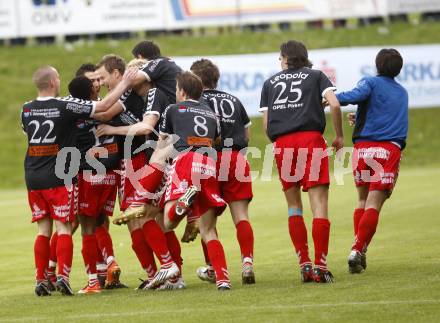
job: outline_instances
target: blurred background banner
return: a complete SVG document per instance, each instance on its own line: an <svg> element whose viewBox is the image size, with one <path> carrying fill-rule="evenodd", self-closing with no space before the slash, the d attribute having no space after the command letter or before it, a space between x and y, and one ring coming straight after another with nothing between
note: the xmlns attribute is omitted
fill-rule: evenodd
<svg viewBox="0 0 440 323"><path fill-rule="evenodd" d="M375 56L382 47L394 47L400 51L404 59L404 66L401 73L397 79L409 92L410 108L437 107L440 100L440 45L404 46L389 46L380 47L362 47L309 50L309 56L315 68L322 70L332 81L340 91L352 89L361 78L368 75L375 75ZM219 84L220 89L236 95L243 103L250 115L258 115L258 110L262 85L265 80L280 70L280 66L278 58L279 52L263 54L236 55L214 56L207 57L217 64L221 71L221 76ZM189 69L193 61L202 57L174 57L175 61L185 69Z"/></svg>
<svg viewBox="0 0 440 323"><path fill-rule="evenodd" d="M119 32L155 30L170 30L184 28L210 26L239 25L258 23L270 23L288 21L311 21L323 19L335 19L369 17L385 16L389 14L434 10L440 10L440 1L434 0L277 0L119 0L0 0L0 38L87 34L103 32Z"/></svg>

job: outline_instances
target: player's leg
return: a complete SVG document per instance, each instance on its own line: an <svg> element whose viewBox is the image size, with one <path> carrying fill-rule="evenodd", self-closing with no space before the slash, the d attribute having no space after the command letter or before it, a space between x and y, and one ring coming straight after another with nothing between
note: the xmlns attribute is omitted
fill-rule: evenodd
<svg viewBox="0 0 440 323"><path fill-rule="evenodd" d="M312 263L309 256L307 231L303 216L303 207L301 197L300 185L294 185L285 191L284 192L288 209L288 223L289 233L298 258L301 271L301 280L304 282L309 282L313 281L313 272Z"/></svg>
<svg viewBox="0 0 440 323"><path fill-rule="evenodd" d="M349 269L349 273L359 273L366 269L366 251L376 231L379 218L379 214L384 203L389 196L389 191L373 190L368 193L365 205L365 210L359 223L357 235L348 259Z"/></svg>
<svg viewBox="0 0 440 323"><path fill-rule="evenodd" d="M315 249L314 276L316 282L325 283L329 283L333 282L333 277L327 267L327 259L330 230L330 222L328 219L328 185L318 185L308 189L309 200L313 215L312 234Z"/></svg>
<svg viewBox="0 0 440 323"><path fill-rule="evenodd" d="M57 242L58 238L57 232L54 232L50 240L50 252L49 263L47 271L47 277L51 284L50 283L51 288L55 286L56 280L56 266L57 262L56 255Z"/></svg>
<svg viewBox="0 0 440 323"><path fill-rule="evenodd" d="M255 276L253 266L253 259L254 239L253 230L249 220L248 210L249 200L241 200L239 201L232 201L228 204L230 209L234 224L236 228L236 235L240 246L242 262L242 284L255 284Z"/></svg>
<svg viewBox="0 0 440 323"><path fill-rule="evenodd" d="M77 293L81 294L89 294L100 293L101 290L97 275L97 265L98 253L96 237L95 235L96 217L84 215L79 215L78 218L81 227L82 243L82 250L81 250L86 270L88 277L88 284Z"/></svg>
<svg viewBox="0 0 440 323"><path fill-rule="evenodd" d="M106 259L104 256L106 249L100 247L99 240L100 235L96 232L100 229L104 228L108 234L108 225L109 221L107 216L101 214L97 220L95 232L96 241L97 257L97 261L96 265L97 269L98 280L102 289L105 287L107 275L107 266Z"/></svg>
<svg viewBox="0 0 440 323"><path fill-rule="evenodd" d="M52 231L52 221L49 217L45 217L37 220L38 229L38 233L35 240L34 245L34 256L36 271L36 281L35 294L38 296L46 296L51 294L51 290L48 281L46 281L46 273L48 266L49 261L50 249L49 241Z"/></svg>
<svg viewBox="0 0 440 323"><path fill-rule="evenodd" d="M57 289L61 291L62 294L70 296L74 295L73 291L70 286L69 279L71 269L72 265L73 251L73 244L71 232L72 230L70 222L65 222L58 220L54 220L56 229L58 233L57 252L58 267L57 272Z"/></svg>
<svg viewBox="0 0 440 323"><path fill-rule="evenodd" d="M177 277L180 273L179 268L174 260L168 247L166 236L155 219L157 214L148 214L141 220L143 221L142 230L144 238L153 251L160 263L160 269L155 276L147 288L154 288L162 284L168 279ZM168 231L174 228L167 227ZM165 205L165 213L167 210L167 205Z"/></svg>
<svg viewBox="0 0 440 323"><path fill-rule="evenodd" d="M181 254L181 248L180 243L176 235L174 230L167 229L164 224L164 211L157 213L156 220L159 225L164 233L167 243L168 248L174 261L177 265L179 269L179 275L174 278L167 280L159 289L168 290L182 289L187 288L182 276L182 272L183 260Z"/></svg>
<svg viewBox="0 0 440 323"><path fill-rule="evenodd" d="M356 187L358 195L358 199L357 206L354 211L353 217L354 235L356 237L358 230L359 224L361 220L365 210L365 206L368 195L369 189L368 185L364 185L362 186L358 186Z"/></svg>
<svg viewBox="0 0 440 323"><path fill-rule="evenodd" d="M200 221L200 233L203 240L205 241L208 252L209 258L214 269L216 274L216 283L218 290L228 290L231 288L224 250L222 245L218 238L216 230L216 219L217 219L214 208L210 208L206 213L201 216Z"/></svg>
<svg viewBox="0 0 440 323"><path fill-rule="evenodd" d="M214 269L209 258L208 250L205 242L201 238L201 243L206 266L202 266L198 268L196 272L198 277L203 281L206 281L210 283L214 283L216 282L216 278Z"/></svg>

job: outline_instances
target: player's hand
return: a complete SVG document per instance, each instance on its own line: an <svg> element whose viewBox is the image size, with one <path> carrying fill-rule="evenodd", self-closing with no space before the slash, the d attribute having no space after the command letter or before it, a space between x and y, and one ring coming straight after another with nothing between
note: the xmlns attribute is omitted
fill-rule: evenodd
<svg viewBox="0 0 440 323"><path fill-rule="evenodd" d="M340 153L343 151L339 151L344 147L344 138L341 136L337 136L334 140L332 144L332 146L337 157L340 158Z"/></svg>
<svg viewBox="0 0 440 323"><path fill-rule="evenodd" d="M123 77L122 81L129 85L133 85L136 78L137 74L139 70L137 67L131 67L127 69L124 74Z"/></svg>
<svg viewBox="0 0 440 323"><path fill-rule="evenodd" d="M168 136L165 138L160 137L159 139L158 139L156 147L150 159L150 164L154 164L165 165L167 159L169 158L173 158L174 156L173 155L175 151L174 148L174 141L172 136Z"/></svg>
<svg viewBox="0 0 440 323"><path fill-rule="evenodd" d="M113 127L109 125L101 124L102 125L98 125L96 133L97 136L99 137L107 135L111 135L111 131Z"/></svg>
<svg viewBox="0 0 440 323"><path fill-rule="evenodd" d="M322 108L325 109L328 105L329 107L329 105L328 101L324 98L323 97L321 104Z"/></svg>
<svg viewBox="0 0 440 323"><path fill-rule="evenodd" d="M351 112L352 113L348 113L347 116L348 121L350 126L353 127L355 124L356 118L356 114Z"/></svg>

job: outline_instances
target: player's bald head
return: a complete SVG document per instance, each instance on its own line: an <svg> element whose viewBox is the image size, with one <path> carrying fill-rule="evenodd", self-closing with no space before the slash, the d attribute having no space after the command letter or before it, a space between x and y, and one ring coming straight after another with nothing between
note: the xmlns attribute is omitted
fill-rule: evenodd
<svg viewBox="0 0 440 323"><path fill-rule="evenodd" d="M33 75L33 82L39 91L40 90L45 90L49 88L52 80L56 79L58 77L58 73L56 69L54 67L50 66L42 66L35 71Z"/></svg>

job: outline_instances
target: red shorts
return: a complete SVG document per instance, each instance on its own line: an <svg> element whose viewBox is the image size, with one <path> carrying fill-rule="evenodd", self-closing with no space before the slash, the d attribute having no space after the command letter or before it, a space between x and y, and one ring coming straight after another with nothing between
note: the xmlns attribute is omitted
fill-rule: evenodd
<svg viewBox="0 0 440 323"><path fill-rule="evenodd" d="M117 190L117 186L119 175L113 171L109 171L103 176L94 175L86 177L82 171L78 175L79 202L78 209L78 214L93 217L97 217L101 215L112 216L114 208Z"/></svg>
<svg viewBox="0 0 440 323"><path fill-rule="evenodd" d="M220 196L219 185L216 176L216 163L212 158L196 152L187 152L177 156L174 160L169 175L165 195L164 202L176 200L184 194L189 186L194 185L199 189L191 208L193 217L199 217L205 213L211 208L216 208L216 214L219 215L223 212L226 206L225 202Z"/></svg>
<svg viewBox="0 0 440 323"><path fill-rule="evenodd" d="M217 159L217 177L220 187L220 192L223 199L228 203L235 201L246 200L251 200L253 196L252 189L252 179L250 175L250 168L249 163L245 157L238 151L227 151L225 152L218 152Z"/></svg>
<svg viewBox="0 0 440 323"><path fill-rule="evenodd" d="M69 186L62 186L53 188L37 190L32 190L28 191L28 200L32 213L32 222L35 222L46 217L66 223L74 220L77 209L77 198L78 193L76 184Z"/></svg>
<svg viewBox="0 0 440 323"><path fill-rule="evenodd" d="M326 142L321 133L316 131L304 131L287 134L277 138L274 144L274 152L280 180L285 191L294 186L302 186L303 191L308 191L309 188L320 185L329 185L329 166Z"/></svg>
<svg viewBox="0 0 440 323"><path fill-rule="evenodd" d="M120 208L121 211L125 211L129 206L133 204L137 204L136 193L136 186L139 187L140 183L139 182L142 177L140 172L136 172L146 165L147 161L147 157L145 152L141 152L131 157L131 159L121 159L120 170L119 185L118 193Z"/></svg>
<svg viewBox="0 0 440 323"><path fill-rule="evenodd" d="M354 145L354 148L352 160L353 172L356 186L368 186L370 191L374 190L387 191L391 194L397 180L399 170L399 166L401 158L401 151L398 146L390 142L359 142Z"/></svg>

